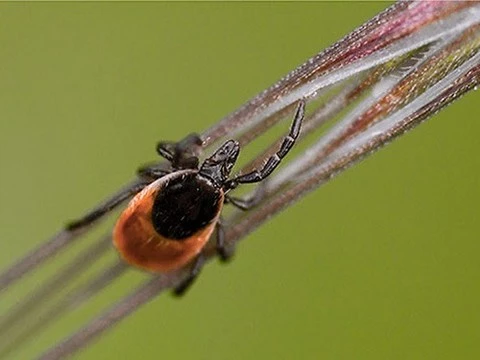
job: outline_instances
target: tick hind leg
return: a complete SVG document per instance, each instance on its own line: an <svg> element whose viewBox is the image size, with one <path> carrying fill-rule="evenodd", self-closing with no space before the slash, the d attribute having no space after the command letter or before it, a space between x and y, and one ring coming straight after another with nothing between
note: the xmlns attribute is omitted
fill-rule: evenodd
<svg viewBox="0 0 480 360"><path fill-rule="evenodd" d="M184 281L173 290L173 294L178 297L184 295L187 290L192 286L194 282L197 278L205 262L205 257L203 253L200 253L194 261L189 274L187 278L183 280Z"/></svg>
<svg viewBox="0 0 480 360"><path fill-rule="evenodd" d="M203 142L197 133L193 133L186 136L185 138L178 142L159 142L157 145L157 150L158 154L170 162L173 168L178 169L196 169L199 163L198 156L201 150Z"/></svg>
<svg viewBox="0 0 480 360"><path fill-rule="evenodd" d="M141 191L149 182L142 181L133 184L127 188L118 193L113 197L91 211L82 217L78 219L73 221L66 225L66 231L76 231L88 226L108 213L114 209L126 200Z"/></svg>
<svg viewBox="0 0 480 360"><path fill-rule="evenodd" d="M200 152L203 142L197 134L193 133L187 136L179 142L174 142L162 141L157 144L157 153L169 162L173 169L197 169L199 161L197 156ZM137 174L140 178L153 181L162 177L172 172L172 170L168 170L163 164L154 163L154 164L143 166L137 170Z"/></svg>
<svg viewBox="0 0 480 360"><path fill-rule="evenodd" d="M180 296L184 295L186 291L190 288L198 276L205 262L205 255L201 252L197 257L194 262L190 270L188 277L178 286L174 289L173 294L176 296ZM222 223L222 219L218 219L216 226L216 250L219 257L222 262L226 262L232 258L233 254L231 250L226 248L225 239L225 235L224 228Z"/></svg>
<svg viewBox="0 0 480 360"><path fill-rule="evenodd" d="M227 262L233 257L233 253L232 249L227 248L226 243L225 231L223 221L221 217L217 222L216 227L216 251L218 255L221 262Z"/></svg>

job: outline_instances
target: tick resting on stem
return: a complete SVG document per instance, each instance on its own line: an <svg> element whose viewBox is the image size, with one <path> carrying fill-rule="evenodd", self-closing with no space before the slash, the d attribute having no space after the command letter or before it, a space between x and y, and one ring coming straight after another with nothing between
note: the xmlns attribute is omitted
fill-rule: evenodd
<svg viewBox="0 0 480 360"><path fill-rule="evenodd" d="M110 211L130 196L135 195L118 219L113 231L114 244L125 261L130 264L149 271L162 273L175 270L192 263L189 275L173 292L180 296L192 283L200 271L205 260L202 251L215 229L217 229L216 249L221 260L225 261L231 256L226 249L220 214L224 204L229 203L242 210L248 210L260 200L258 196L251 199L243 199L230 196L229 192L241 184L261 182L271 174L294 145L300 131L305 111L305 102L302 98L299 102L289 133L284 139L278 151L268 159L261 168L230 178L230 174L239 154L240 146L236 140L228 140L200 165L196 154L203 141L194 133L177 143L160 142L157 147L157 153L171 163L170 170L153 166L140 168L137 173L142 181L127 189L109 202L91 212L84 217L68 225L68 230L77 230L89 224Z"/></svg>

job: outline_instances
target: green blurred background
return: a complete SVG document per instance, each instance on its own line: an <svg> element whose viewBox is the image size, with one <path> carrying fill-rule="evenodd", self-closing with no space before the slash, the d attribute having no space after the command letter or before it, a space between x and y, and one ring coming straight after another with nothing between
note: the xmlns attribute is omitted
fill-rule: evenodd
<svg viewBox="0 0 480 360"><path fill-rule="evenodd" d="M227 266L210 263L188 296L179 301L165 295L142 308L75 358L82 359L469 359L480 357L479 304L480 249L478 231L480 124L478 117L478 93L472 92L409 134L327 184L250 235L239 247L235 260ZM267 86L389 5L385 2L326 2L318 3L0 3L0 263L2 268L51 235L67 220L77 216L132 178L137 165L155 159L154 146L159 139L178 139L190 131L202 131ZM27 359L70 332L134 287L144 276L133 270L97 299L42 334L11 359ZM2 312L69 259L68 255L15 287L0 303ZM112 250L104 262L117 258Z"/></svg>

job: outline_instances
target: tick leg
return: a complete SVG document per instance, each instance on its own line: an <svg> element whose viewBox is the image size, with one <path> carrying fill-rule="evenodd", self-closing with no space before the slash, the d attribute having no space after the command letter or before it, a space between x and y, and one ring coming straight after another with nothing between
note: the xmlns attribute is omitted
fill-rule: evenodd
<svg viewBox="0 0 480 360"><path fill-rule="evenodd" d="M226 246L225 239L225 232L223 223L222 219L219 219L216 225L216 250L221 262L226 262L230 260L233 256L233 252L228 250Z"/></svg>
<svg viewBox="0 0 480 360"><path fill-rule="evenodd" d="M156 149L158 154L167 160L167 161L172 162L173 160L175 149L175 144L174 142L170 142L162 141L157 144L157 148Z"/></svg>
<svg viewBox="0 0 480 360"><path fill-rule="evenodd" d="M305 100L301 99L299 102L295 116L291 126L289 134L285 137L278 151L266 161L265 165L259 170L254 170L246 174L240 175L226 182L224 186L224 191L228 191L236 188L239 184L260 182L269 176L276 168L280 164L282 159L286 156L293 146L300 133L301 125L304 118L305 110Z"/></svg>
<svg viewBox="0 0 480 360"><path fill-rule="evenodd" d="M192 133L187 136L179 142L159 142L157 145L157 152L163 157L171 163L173 168L180 169L197 169L199 161L197 156L200 152L203 142L198 134Z"/></svg>
<svg viewBox="0 0 480 360"><path fill-rule="evenodd" d="M163 157L170 162L174 163L177 159L179 157L186 153L191 156L196 149L203 143L199 136L195 133L191 133L183 139L178 142L162 141L157 144L157 151L159 155Z"/></svg>
<svg viewBox="0 0 480 360"><path fill-rule="evenodd" d="M153 165L151 166L146 166L142 167L137 170L137 174L140 178L147 179L156 180L170 173L171 173L171 171L163 169L158 168L158 166Z"/></svg>
<svg viewBox="0 0 480 360"><path fill-rule="evenodd" d="M78 230L91 224L115 208L130 197L134 195L143 189L149 183L145 182L136 183L125 189L121 192L117 194L81 218L73 221L66 225L66 231L73 231Z"/></svg>
<svg viewBox="0 0 480 360"><path fill-rule="evenodd" d="M183 139L175 144L175 153L188 153L192 155L199 151L201 146L202 146L203 142L198 134L194 133L192 133L188 135Z"/></svg>
<svg viewBox="0 0 480 360"><path fill-rule="evenodd" d="M178 286L174 289L173 294L176 296L183 296L185 293L192 285L198 276L204 264L205 260L203 253L200 253L195 260L193 265L187 278Z"/></svg>
<svg viewBox="0 0 480 360"><path fill-rule="evenodd" d="M259 185L253 195L253 196L247 199L235 197L230 195L225 195L225 203L231 204L241 210L247 211L259 204L264 198L265 192L265 188L263 185Z"/></svg>

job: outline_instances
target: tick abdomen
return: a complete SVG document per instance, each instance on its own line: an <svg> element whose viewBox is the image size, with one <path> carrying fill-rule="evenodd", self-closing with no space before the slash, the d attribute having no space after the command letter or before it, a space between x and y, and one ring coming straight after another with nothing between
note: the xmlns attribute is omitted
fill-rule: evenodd
<svg viewBox="0 0 480 360"><path fill-rule="evenodd" d="M216 219L216 217L221 207L223 198L222 194L222 190L214 186L208 179L198 175L197 173L189 173L182 176L171 179L157 194L154 201L152 209L152 223L155 230L161 235L168 239L179 240L186 239Z"/></svg>

